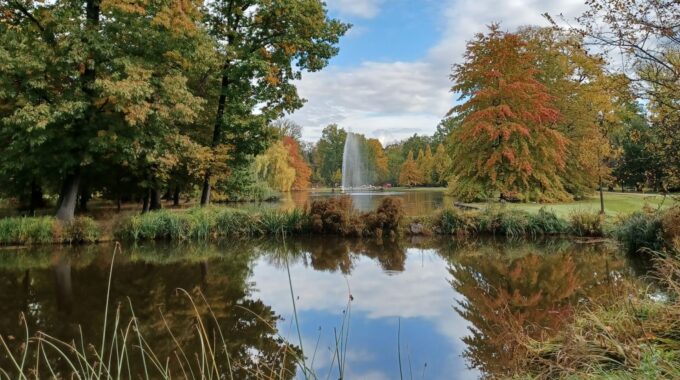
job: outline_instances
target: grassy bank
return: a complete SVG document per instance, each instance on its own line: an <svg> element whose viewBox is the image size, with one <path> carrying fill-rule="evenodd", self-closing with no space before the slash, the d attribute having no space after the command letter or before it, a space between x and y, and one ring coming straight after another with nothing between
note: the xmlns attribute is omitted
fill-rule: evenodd
<svg viewBox="0 0 680 380"><path fill-rule="evenodd" d="M510 238L531 237L550 235L568 235L584 237L601 237L605 235L605 219L596 213L590 212L575 212L564 218L545 208L540 209L536 212L532 212L496 207L487 207L481 210L445 209L428 218L415 218L406 227L406 233L415 233L449 235L454 235L460 237L482 235L505 236Z"/></svg>
<svg viewBox="0 0 680 380"><path fill-rule="evenodd" d="M668 208L677 203L671 196L666 196L655 194L625 193L614 192L604 192L605 213L609 216L614 217L620 215L627 214L639 211L645 208ZM545 205L533 203L507 203L502 206L508 209L530 212L537 212L543 208L553 212L560 217L567 218L572 212L599 212L600 208L600 200L598 194L594 194L586 199L567 203L558 203ZM489 205L485 203L471 203L468 205L482 209Z"/></svg>
<svg viewBox="0 0 680 380"><path fill-rule="evenodd" d="M216 207L196 208L180 212L165 210L132 216L123 221L116 229L115 236L120 239L130 241L167 240L172 241L212 241L227 237L278 236L287 236L299 234L322 234L358 237L381 237L385 234L396 234L403 215L400 200L392 198L385 198L375 211L364 213L356 212L349 197L341 197L324 200L313 201L307 210L294 209L290 211L276 210L253 210L247 211Z"/></svg>
<svg viewBox="0 0 680 380"><path fill-rule="evenodd" d="M448 208L426 217L406 217L400 198L385 197L374 211L362 213L355 210L350 196L314 200L304 209L281 210L262 208L237 209L217 206L204 208L166 209L142 214L128 213L97 220L82 216L69 224L64 224L51 217L16 217L0 219L0 245L20 245L66 243L86 243L111 240L138 241L162 240L171 241L215 241L229 237L282 236L306 234L360 237L378 237L398 235L453 235L459 238L482 235L503 236L511 238L530 238L549 235L588 237L617 237L631 251L636 251L641 247L659 249L663 244L661 211L649 208L626 215L603 217L596 211L574 208L568 215L560 214L550 207L542 207L537 210L520 208L514 205L489 205L480 209L465 210L458 208Z"/></svg>

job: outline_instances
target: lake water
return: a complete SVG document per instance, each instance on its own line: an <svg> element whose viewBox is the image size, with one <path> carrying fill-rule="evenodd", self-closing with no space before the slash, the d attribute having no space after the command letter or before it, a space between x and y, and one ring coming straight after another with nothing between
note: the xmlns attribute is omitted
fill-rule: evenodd
<svg viewBox="0 0 680 380"><path fill-rule="evenodd" d="M228 241L220 245L177 245L153 244L124 248L116 255L113 270L109 322L113 321L115 308L121 308L121 321L128 321L132 305L144 337L158 358L176 357L178 350L167 328L188 356L200 351L194 309L212 335L220 327L237 379L250 378L261 368L294 368L289 357L281 353L290 345L299 349L301 339L308 366L321 378L338 378L337 352L343 357L345 379L394 379L399 377L421 379L474 379L487 375L502 374L513 366L514 349L510 335L515 328L524 328L532 337L557 331L578 303L606 296L624 278L636 275L629 263L610 246L553 241L530 243L484 240L459 242L449 239L416 239L391 242L351 240L328 237L310 237L285 240ZM81 329L85 341L99 348L113 245L102 245L74 248L0 249L0 333L16 351L25 333L18 316L25 313L31 332L42 331L65 341L78 340ZM0 368L11 368L4 351L0 356ZM195 309L178 287L185 290L195 300ZM55 368L67 368L63 360L53 359ZM177 378L183 369L169 364ZM142 371L138 361L132 364L132 371Z"/></svg>
<svg viewBox="0 0 680 380"><path fill-rule="evenodd" d="M264 203L263 205L285 209L302 208L314 200L335 197L339 197L350 193L355 208L363 212L374 210L386 196L401 198L406 215L411 216L424 216L429 215L445 206L453 207L453 199L444 195L444 189L432 188L434 189L421 189L413 190L405 189L366 191L357 190L345 193L338 190L334 192L326 191L300 191L284 194L279 201L270 204ZM245 203L244 207L251 207L253 206Z"/></svg>

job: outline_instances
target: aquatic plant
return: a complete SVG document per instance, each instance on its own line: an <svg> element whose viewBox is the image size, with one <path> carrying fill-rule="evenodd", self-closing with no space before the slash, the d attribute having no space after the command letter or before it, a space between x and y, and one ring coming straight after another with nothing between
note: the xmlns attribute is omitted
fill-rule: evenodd
<svg viewBox="0 0 680 380"><path fill-rule="evenodd" d="M77 217L71 222L65 223L61 222L54 218L46 217L13 217L0 219L0 244L7 245L13 244L18 245L44 244L59 243L73 243L96 242L100 235L99 228L95 221L88 217Z"/></svg>
<svg viewBox="0 0 680 380"><path fill-rule="evenodd" d="M435 232L442 234L464 236L474 234L478 231L479 225L479 220L478 215L479 214L458 209L444 209L438 214L436 214L432 222L435 227Z"/></svg>
<svg viewBox="0 0 680 380"><path fill-rule="evenodd" d="M456 209L445 209L429 221L436 233L463 236L479 234L501 235L511 238L531 236L564 234L568 232L567 222L559 218L552 212L542 208L535 214L522 211L489 207L481 211L475 211Z"/></svg>
<svg viewBox="0 0 680 380"><path fill-rule="evenodd" d="M609 302L591 305L578 311L574 319L556 337L544 340L525 338L524 343L528 349L522 360L522 374L534 378L586 378L667 379L680 378L680 326L677 322L680 318L680 261L675 255L659 255L654 259L655 277L665 291L663 297L632 285L624 288L620 295Z"/></svg>
<svg viewBox="0 0 680 380"><path fill-rule="evenodd" d="M570 232L575 235L586 237L599 237L604 236L603 224L604 222L604 217L597 213L584 210L573 211L569 216Z"/></svg>

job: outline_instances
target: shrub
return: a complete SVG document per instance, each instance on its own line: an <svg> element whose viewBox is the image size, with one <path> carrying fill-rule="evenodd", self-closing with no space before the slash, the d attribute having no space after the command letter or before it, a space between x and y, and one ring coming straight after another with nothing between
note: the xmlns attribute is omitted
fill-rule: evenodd
<svg viewBox="0 0 680 380"><path fill-rule="evenodd" d="M672 242L680 239L680 206L674 206L664 212L661 220L663 231L663 235L664 239L668 242Z"/></svg>
<svg viewBox="0 0 680 380"><path fill-rule="evenodd" d="M95 242L99 239L100 233L99 227L93 219L89 217L77 217L71 222L64 225L63 234L63 241L70 243L90 243Z"/></svg>
<svg viewBox="0 0 680 380"><path fill-rule="evenodd" d="M661 217L655 212L636 212L625 217L617 222L613 232L615 238L621 242L628 253L637 253L646 250L660 250L664 245L662 222Z"/></svg>
<svg viewBox="0 0 680 380"><path fill-rule="evenodd" d="M526 235L529 222L529 214L523 211L511 210L501 210L493 208L487 208L480 214L479 221L479 231L494 234L502 234L509 237L517 237Z"/></svg>
<svg viewBox="0 0 680 380"><path fill-rule="evenodd" d="M570 214L570 232L578 236L585 236L596 237L603 236L603 216L597 213L582 210L580 211L575 211Z"/></svg>
<svg viewBox="0 0 680 380"><path fill-rule="evenodd" d="M397 232L400 223L403 217L404 213L401 199L392 197L386 197L381 202L381 203L375 211L363 214L361 218L363 222L364 230L361 234L366 235L380 237L386 232L393 234Z"/></svg>
<svg viewBox="0 0 680 380"><path fill-rule="evenodd" d="M527 229L533 235L551 235L567 233L569 228L568 224L565 220L558 217L554 212L546 210L545 208L541 208L538 213L529 215Z"/></svg>
<svg viewBox="0 0 680 380"><path fill-rule="evenodd" d="M478 229L479 221L476 213L463 211L458 209L445 209L435 216L433 223L435 229L438 233L450 235L466 236L476 233Z"/></svg>
<svg viewBox="0 0 680 380"><path fill-rule="evenodd" d="M332 198L325 200L316 200L312 202L308 213L310 220L310 227L313 232L320 233L347 235L356 233L357 221L352 219L353 207L352 200L348 195L336 198Z"/></svg>

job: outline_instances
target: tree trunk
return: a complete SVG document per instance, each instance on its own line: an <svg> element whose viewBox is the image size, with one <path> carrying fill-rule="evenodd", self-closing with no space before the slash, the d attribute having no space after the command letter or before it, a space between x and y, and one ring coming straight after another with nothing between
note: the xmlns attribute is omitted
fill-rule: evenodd
<svg viewBox="0 0 680 380"><path fill-rule="evenodd" d="M29 215L34 216L37 209L45 206L45 204L41 187L34 181L31 184L31 193L29 201L29 205L28 209Z"/></svg>
<svg viewBox="0 0 680 380"><path fill-rule="evenodd" d="M86 186L80 191L79 202L79 209L82 213L83 212L87 211L87 204L89 200L91 197L89 191L88 191Z"/></svg>
<svg viewBox="0 0 680 380"><path fill-rule="evenodd" d="M159 210L162 208L161 199L161 194L159 189L155 188L150 190L150 195L149 210L153 211L155 210Z"/></svg>
<svg viewBox="0 0 680 380"><path fill-rule="evenodd" d="M142 214L143 214L149 211L150 190L147 190L147 191L143 199L143 201Z"/></svg>
<svg viewBox="0 0 680 380"><path fill-rule="evenodd" d="M173 197L173 206L178 207L180 204L180 187L178 186L176 186L174 190Z"/></svg>
<svg viewBox="0 0 680 380"><path fill-rule="evenodd" d="M73 221L77 202L77 198L80 180L80 172L78 169L75 173L67 175L63 183L59 198L58 207L55 217L60 221L67 222Z"/></svg>
<svg viewBox="0 0 680 380"><path fill-rule="evenodd" d="M122 196L118 195L116 200L117 206L117 213L120 213L121 211L122 206L121 197Z"/></svg>
<svg viewBox="0 0 680 380"><path fill-rule="evenodd" d="M226 102L226 94L229 83L228 77L223 74L221 85L221 93L218 102L218 106L212 140L212 145L213 151L219 145L221 137L224 114ZM211 186L210 182L211 178L211 168L209 167L206 171L202 191L200 205L205 206L210 203L210 198Z"/></svg>
<svg viewBox="0 0 680 380"><path fill-rule="evenodd" d="M66 256L58 258L58 262L52 266L52 271L54 280L57 299L56 302L58 310L67 314L71 314L73 303L72 278L71 273L71 259Z"/></svg>

